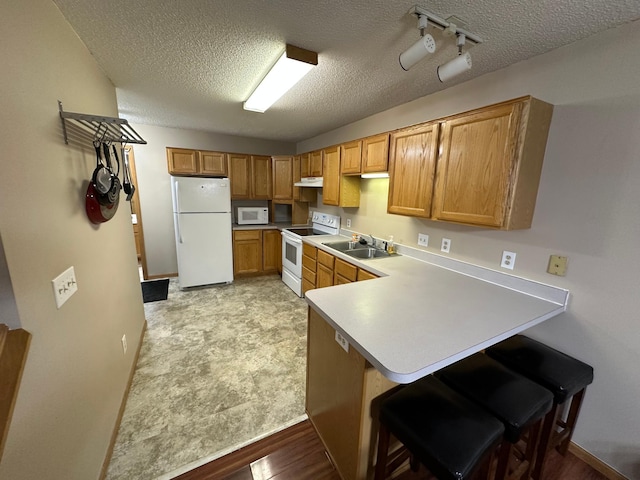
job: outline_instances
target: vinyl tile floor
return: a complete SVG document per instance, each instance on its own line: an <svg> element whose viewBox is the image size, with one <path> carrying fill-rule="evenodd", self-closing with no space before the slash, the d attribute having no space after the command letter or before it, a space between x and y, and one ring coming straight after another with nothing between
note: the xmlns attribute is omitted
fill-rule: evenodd
<svg viewBox="0 0 640 480"><path fill-rule="evenodd" d="M244 444L291 424L304 415L307 304L283 284L278 275L234 280L233 284L180 291L176 279L170 280L168 300L144 304L147 328L106 479L168 479Z"/></svg>

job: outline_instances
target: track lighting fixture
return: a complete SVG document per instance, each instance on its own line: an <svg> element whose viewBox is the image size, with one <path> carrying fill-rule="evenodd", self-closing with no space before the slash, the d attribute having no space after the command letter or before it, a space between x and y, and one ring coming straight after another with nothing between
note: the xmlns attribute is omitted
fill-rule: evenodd
<svg viewBox="0 0 640 480"><path fill-rule="evenodd" d="M428 25L428 17L425 15L418 15L418 29L420 30L421 38L399 56L399 62L402 68L406 71L408 70L417 63L429 53L434 53L436 48L435 41L431 34L425 34L425 30Z"/></svg>
<svg viewBox="0 0 640 480"><path fill-rule="evenodd" d="M441 82L445 82L458 75L472 68L472 61L469 52L462 53L462 48L465 43L466 36L458 32L457 36L458 56L442 65L438 66L437 71L437 76Z"/></svg>
<svg viewBox="0 0 640 480"><path fill-rule="evenodd" d="M440 81L444 82L472 68L472 63L470 53L461 51L466 42L470 42L475 45L483 42L478 36L458 26L460 21L453 16L446 20L416 5L408 12L418 18L418 25L421 35L420 39L399 56L400 65L406 72L429 53L434 53L436 48L435 41L432 35L424 33L429 24L442 30L444 37L455 37L458 50L458 55L453 59L437 67L437 74Z"/></svg>
<svg viewBox="0 0 640 480"><path fill-rule="evenodd" d="M317 53L287 44L284 52L270 70L243 105L243 109L262 113L265 111L300 80L304 76L318 63L318 57Z"/></svg>

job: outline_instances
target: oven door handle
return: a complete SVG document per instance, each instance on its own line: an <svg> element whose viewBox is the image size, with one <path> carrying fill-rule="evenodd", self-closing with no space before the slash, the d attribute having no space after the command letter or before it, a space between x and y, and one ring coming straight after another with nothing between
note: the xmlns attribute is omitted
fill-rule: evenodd
<svg viewBox="0 0 640 480"><path fill-rule="evenodd" d="M290 235L289 235L283 231L284 232L281 232L282 237L287 241L293 244L300 245L303 243L301 239L296 238Z"/></svg>

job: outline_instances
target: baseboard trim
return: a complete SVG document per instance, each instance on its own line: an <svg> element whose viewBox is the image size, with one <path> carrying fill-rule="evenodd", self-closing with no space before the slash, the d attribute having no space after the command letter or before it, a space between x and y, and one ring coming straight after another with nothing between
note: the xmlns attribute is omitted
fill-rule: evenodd
<svg viewBox="0 0 640 480"><path fill-rule="evenodd" d="M135 372L147 327L147 323L145 319L143 325L135 355L130 371L129 378L122 399L121 404L114 427L111 438L100 473L99 480L104 480L106 477L108 469L110 463L117 438L118 433L126 405Z"/></svg>
<svg viewBox="0 0 640 480"><path fill-rule="evenodd" d="M155 275L149 275L145 280L163 279L166 278L177 277L178 275L177 271L176 273L165 274Z"/></svg>
<svg viewBox="0 0 640 480"><path fill-rule="evenodd" d="M574 443L570 442L568 450L578 458L586 463L605 476L610 480L629 480L628 478L599 459L581 447Z"/></svg>

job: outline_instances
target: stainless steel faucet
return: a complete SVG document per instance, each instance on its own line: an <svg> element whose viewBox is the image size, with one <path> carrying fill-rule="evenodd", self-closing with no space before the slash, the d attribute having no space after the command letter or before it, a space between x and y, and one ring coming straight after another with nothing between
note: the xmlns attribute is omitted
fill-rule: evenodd
<svg viewBox="0 0 640 480"><path fill-rule="evenodd" d="M369 234L369 235L371 239L371 246L374 248L376 248L376 241L375 237L371 234Z"/></svg>

